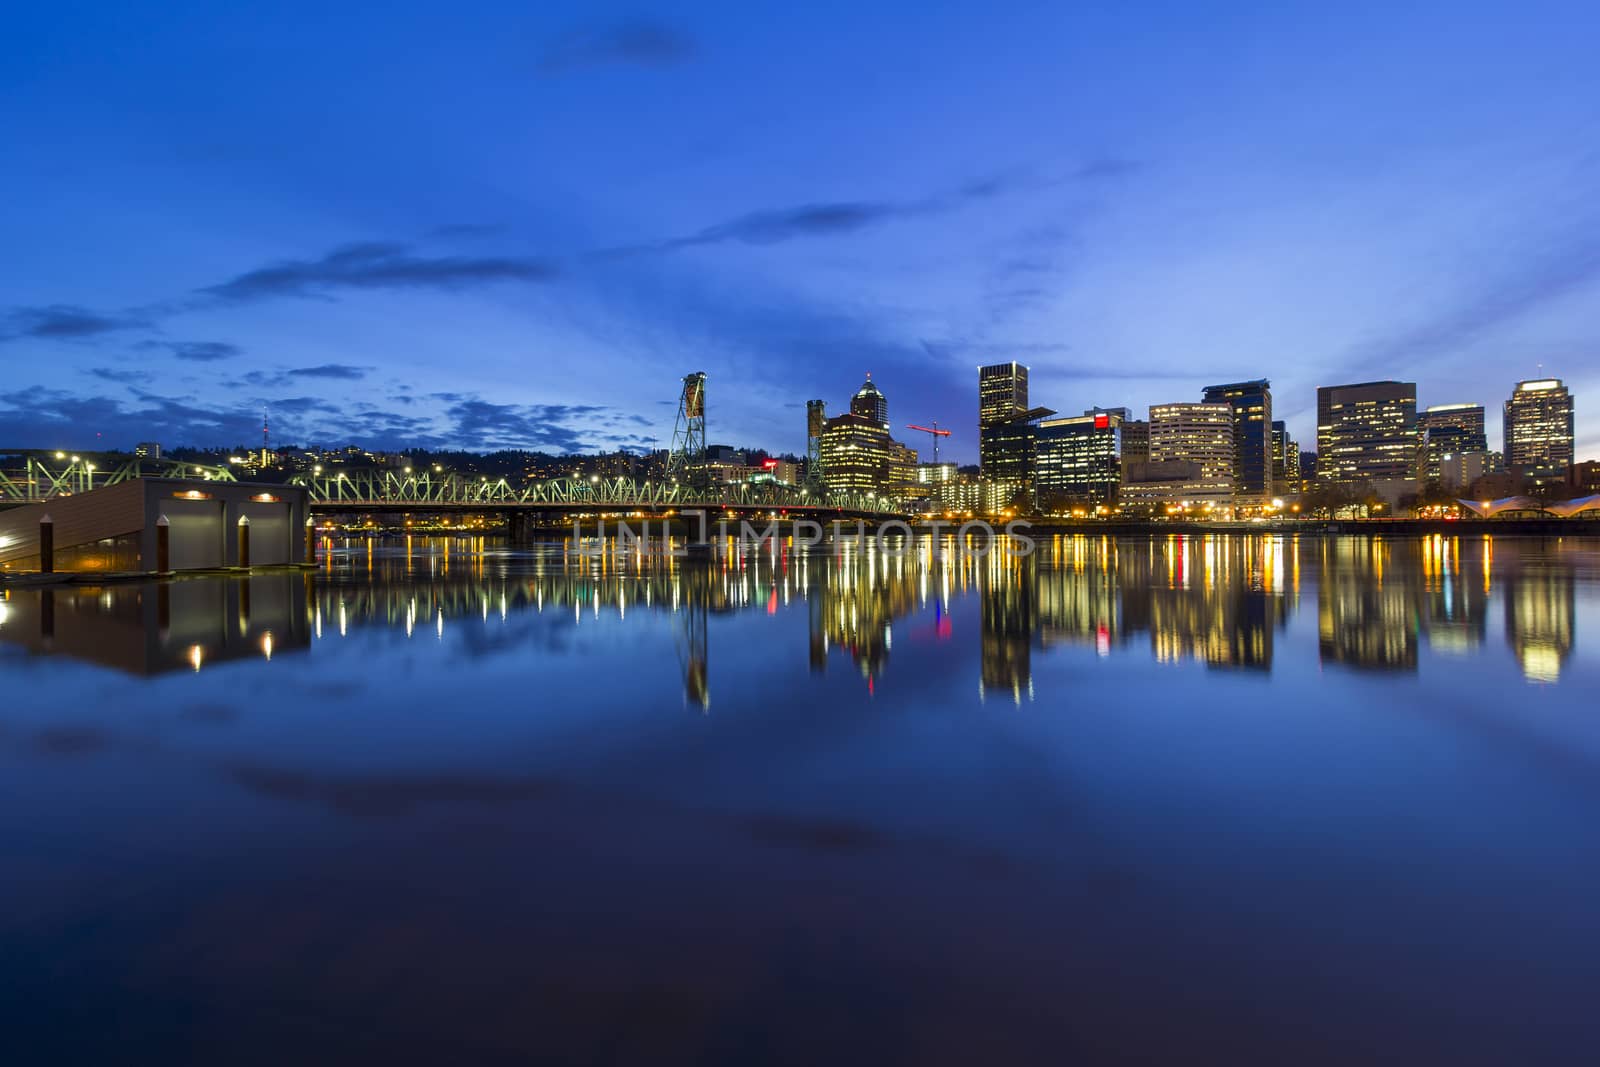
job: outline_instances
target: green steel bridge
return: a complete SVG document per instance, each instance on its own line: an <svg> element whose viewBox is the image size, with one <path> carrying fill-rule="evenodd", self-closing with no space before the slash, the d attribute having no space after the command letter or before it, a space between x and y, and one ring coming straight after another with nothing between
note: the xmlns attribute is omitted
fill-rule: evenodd
<svg viewBox="0 0 1600 1067"><path fill-rule="evenodd" d="M79 454L0 449L0 505L33 503L119 484L134 478L162 478L234 482L238 480L229 467L142 458L112 457L91 453Z"/></svg>
<svg viewBox="0 0 1600 1067"><path fill-rule="evenodd" d="M599 512L643 513L653 517L681 511L730 512L741 515L777 512L800 516L888 517L900 513L894 499L869 493L816 490L773 482L698 486L682 480L592 476L549 479L513 486L508 480L466 476L447 471L405 472L367 469L295 475L288 484L307 489L312 511L322 513L497 512L508 516L545 514L552 517ZM32 503L85 492L141 477L238 482L230 467L162 460L0 450L0 456L15 457L0 466L0 506Z"/></svg>
<svg viewBox="0 0 1600 1067"><path fill-rule="evenodd" d="M884 495L838 491L816 491L775 482L694 485L674 479L641 479L623 476L598 476L546 479L515 487L506 479L473 478L448 472L355 471L294 476L289 483L308 489L313 512L494 511L524 511L566 514L598 512L639 512L659 515L675 511L790 512L802 517L811 514L886 517L901 512L896 501Z"/></svg>

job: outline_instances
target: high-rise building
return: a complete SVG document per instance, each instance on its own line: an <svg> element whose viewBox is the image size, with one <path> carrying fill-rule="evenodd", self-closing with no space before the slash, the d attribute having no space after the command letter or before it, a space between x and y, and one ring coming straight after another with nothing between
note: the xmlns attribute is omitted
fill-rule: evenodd
<svg viewBox="0 0 1600 1067"><path fill-rule="evenodd" d="M1233 413L1231 404L1201 402L1154 405L1150 406L1150 458L1152 462L1187 461L1199 464L1201 478L1215 485L1227 483L1231 490L1234 465Z"/></svg>
<svg viewBox="0 0 1600 1067"><path fill-rule="evenodd" d="M980 432L980 453L981 477L987 488L986 508L997 511L1018 503L1031 504L1036 460L1036 442L1037 426L1024 414L1013 421L984 428Z"/></svg>
<svg viewBox="0 0 1600 1067"><path fill-rule="evenodd" d="M820 456L827 488L832 490L883 493L888 485L891 441L887 428L872 418L851 412L827 420L821 435Z"/></svg>
<svg viewBox="0 0 1600 1067"><path fill-rule="evenodd" d="M1388 380L1318 388L1317 478L1322 482L1344 484L1370 482L1378 492L1392 501L1416 487L1416 383Z"/></svg>
<svg viewBox="0 0 1600 1067"><path fill-rule="evenodd" d="M1519 382L1504 407L1504 460L1509 467L1522 469L1571 466L1574 456L1575 419L1573 397L1559 378Z"/></svg>
<svg viewBox="0 0 1600 1067"><path fill-rule="evenodd" d="M1036 453L1035 494L1041 506L1048 508L1054 504L1077 501L1098 503L1115 498L1120 479L1121 433L1126 409L1089 409L1082 416L1042 420L1037 426L1035 436Z"/></svg>
<svg viewBox="0 0 1600 1067"><path fill-rule="evenodd" d="M1126 419L1121 425L1121 449L1120 460L1124 466L1130 463L1147 463L1150 458L1150 423L1145 420Z"/></svg>
<svg viewBox="0 0 1600 1067"><path fill-rule="evenodd" d="M1483 452L1487 450L1484 409L1482 405L1464 404L1433 405L1418 415L1419 475L1424 483L1440 481L1444 456L1466 452Z"/></svg>
<svg viewBox="0 0 1600 1067"><path fill-rule="evenodd" d="M162 446L156 442L140 442L135 447L134 454L136 458L143 459L160 460L162 455Z"/></svg>
<svg viewBox="0 0 1600 1067"><path fill-rule="evenodd" d="M1028 409L1028 368L1015 362L979 367L980 430L1010 422L1022 416Z"/></svg>
<svg viewBox="0 0 1600 1067"><path fill-rule="evenodd" d="M1234 442L1233 477L1236 495L1245 503L1260 503L1271 497L1273 492L1272 408L1270 382L1264 379L1205 387L1202 399L1207 403L1226 403L1231 407Z"/></svg>
<svg viewBox="0 0 1600 1067"><path fill-rule="evenodd" d="M1028 408L1028 368L1015 362L979 367L979 395L980 407L979 450L981 477L984 484L985 508L1000 511L1014 503L1031 504L1036 453L1034 420L1055 413L1046 408Z"/></svg>
<svg viewBox="0 0 1600 1067"><path fill-rule="evenodd" d="M1149 462L1125 464L1121 498L1135 507L1152 507L1165 503L1182 503L1225 508L1234 502L1234 441L1232 404L1203 402L1152 405L1149 410Z"/></svg>
<svg viewBox="0 0 1600 1067"><path fill-rule="evenodd" d="M1274 494L1279 496L1298 493L1301 487L1300 453L1298 443L1290 436L1284 421L1279 420L1271 422L1272 446L1272 455Z"/></svg>
<svg viewBox="0 0 1600 1067"><path fill-rule="evenodd" d="M891 438L888 443L888 458L886 470L886 490L890 495L903 500L915 499L927 495L918 478L918 451L910 446Z"/></svg>
<svg viewBox="0 0 1600 1067"><path fill-rule="evenodd" d="M854 395L850 403L850 413L871 419L887 430L889 426L886 398L871 379L870 372L864 383Z"/></svg>

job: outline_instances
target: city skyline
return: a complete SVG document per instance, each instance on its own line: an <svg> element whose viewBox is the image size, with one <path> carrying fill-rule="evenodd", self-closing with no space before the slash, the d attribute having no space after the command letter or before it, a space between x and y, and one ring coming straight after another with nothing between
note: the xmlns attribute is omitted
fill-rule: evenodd
<svg viewBox="0 0 1600 1067"><path fill-rule="evenodd" d="M280 440L564 451L667 446L676 378L702 367L711 376L710 436L783 453L803 451L805 400L844 394L870 371L893 401L896 422L948 425L945 459L978 461L972 367L1015 359L1031 367L1033 397L1065 412L1193 401L1212 383L1271 379L1274 415L1302 445L1315 440L1315 389L1393 375L1419 382L1417 404L1482 403L1493 443L1512 382L1554 377L1591 396L1600 341L1592 317L1600 223L1588 196L1599 163L1585 150L1588 10L1555 3L1510 25L1486 8L1385 12L1380 35L1363 18L1273 20L1232 7L1204 20L1046 11L991 17L974 7L910 21L897 12L760 15L704 5L655 21L589 5L463 12L442 37L422 8L393 7L379 39L361 19L330 18L306 35L246 11L127 19L109 4L83 15L35 8L0 47L13 140L31 148L6 170L10 200L31 206L0 221L7 301L0 309L0 445L81 448L254 441L265 406ZM1600 429L1578 412L1577 458L1596 454ZM1005 68L962 62L974 36ZM944 58L936 78L895 57ZM1127 56L1163 75L1135 78Z"/></svg>

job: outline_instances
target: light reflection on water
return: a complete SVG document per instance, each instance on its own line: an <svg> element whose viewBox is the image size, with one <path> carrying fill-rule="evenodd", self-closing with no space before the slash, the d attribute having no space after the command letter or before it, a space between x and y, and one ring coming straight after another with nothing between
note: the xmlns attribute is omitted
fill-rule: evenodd
<svg viewBox="0 0 1600 1067"><path fill-rule="evenodd" d="M1405 539L1194 536L1140 539L1060 536L1042 541L1034 553L959 553L951 540L888 553L872 543L830 551L797 549L778 541L704 565L615 545L588 557L560 545L515 552L482 538L404 538L402 543L358 542L315 574L260 575L248 580L196 580L145 586L68 586L45 592L15 589L4 600L0 637L37 653L63 654L143 674L299 649L357 626L381 625L442 635L457 620L552 610L569 612L575 627L606 612L623 621L632 610L681 616L685 636L703 653L704 616L807 607L811 666L822 670L831 654L846 653L870 680L888 667L895 623L931 613L932 632L951 640L951 599L973 597L979 605L982 656L977 690L1020 698L1031 692L1031 656L1062 645L1087 644L1099 655L1136 654L1142 646L1158 665L1196 660L1209 666L1271 671L1276 639L1314 596L1318 663L1381 671L1416 671L1423 645L1442 655L1469 655L1482 649L1495 613L1508 647L1527 681L1556 682L1573 651L1578 589L1600 571L1600 552L1582 540L1499 540L1486 537Z"/></svg>
<svg viewBox="0 0 1600 1067"><path fill-rule="evenodd" d="M1032 555L799 551L776 544L707 564L631 552L514 551L477 539L356 543L317 573L8 591L0 601L0 815L9 873L0 890L0 1001L17 1009L31 1040L102 1060L131 1041L165 1062L273 1062L314 1047L331 1057L416 1058L684 1062L828 1061L835 1040L876 1063L1061 1062L1063 1048L1167 1061L1201 1047L1215 1060L1553 1061L1592 1026L1592 992L1600 978L1599 724L1593 705L1600 552L1584 539L1177 537L1049 539Z"/></svg>

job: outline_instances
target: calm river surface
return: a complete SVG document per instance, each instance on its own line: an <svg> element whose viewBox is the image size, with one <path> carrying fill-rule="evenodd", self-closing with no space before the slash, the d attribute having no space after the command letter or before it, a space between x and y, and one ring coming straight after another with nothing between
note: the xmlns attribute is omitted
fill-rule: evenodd
<svg viewBox="0 0 1600 1067"><path fill-rule="evenodd" d="M716 1063L1593 1063L1600 1025L1600 542L1580 539L1060 538L1026 559L765 549L715 564L508 550L492 542L424 539L360 547L320 572L0 593L0 1045L6 1063Z"/></svg>

